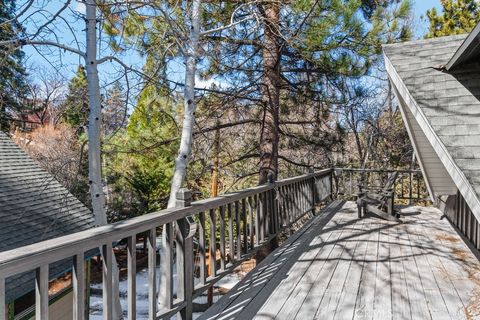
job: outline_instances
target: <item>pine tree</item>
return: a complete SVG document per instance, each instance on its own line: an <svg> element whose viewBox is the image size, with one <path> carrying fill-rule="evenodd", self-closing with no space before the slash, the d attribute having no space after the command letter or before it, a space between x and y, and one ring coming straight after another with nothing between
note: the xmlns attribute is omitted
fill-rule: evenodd
<svg viewBox="0 0 480 320"><path fill-rule="evenodd" d="M243 89L248 82L254 87L258 85L264 112L259 144L260 158L259 165L260 183L264 183L270 173L276 178L279 171L279 160L286 162L293 160L281 155L282 147L282 136L286 137L285 131L281 127L282 119L294 115L288 105L319 106L325 109L324 123L332 122L329 113L329 108L338 101L338 96L342 96L341 85L344 78L358 79L368 74L378 58L383 43L408 39L411 33L408 27L408 20L411 8L411 1L354 1L334 0L320 3L308 0L284 1L259 1L257 7L262 16L263 23L256 34L253 33L254 27L250 25L216 34L209 37L211 47L210 64L206 74L220 74L236 86ZM296 143L305 143L305 137L295 136ZM219 14L214 21L225 19L229 14ZM218 63L218 56L229 57ZM257 99L258 91L248 98ZM219 9L211 5L210 10L214 11Z"/></svg>
<svg viewBox="0 0 480 320"><path fill-rule="evenodd" d="M8 113L12 111L17 112L21 112L23 106L22 102L27 93L26 78L26 72L22 63L24 55L23 51L17 48L13 48L6 46L0 46L0 129L5 130L7 125ZM0 0L0 41L4 41L11 40L14 36L23 32L22 26L16 22L5 22L13 19L15 12L15 1L11 0Z"/></svg>
<svg viewBox="0 0 480 320"><path fill-rule="evenodd" d="M467 33L473 29L480 20L480 8L476 0L441 0L443 14L439 14L435 7L427 11L427 16L429 23L429 30L425 37L430 38Z"/></svg>
<svg viewBox="0 0 480 320"><path fill-rule="evenodd" d="M126 121L126 103L124 95L125 94L122 86L118 81L107 91L106 98L104 103L103 112L103 124L106 135L112 134L120 128L124 126Z"/></svg>
<svg viewBox="0 0 480 320"><path fill-rule="evenodd" d="M75 128L81 127L87 124L89 110L88 101L88 93L86 73L84 67L80 65L75 75L70 81L66 98L63 104L62 103L63 114L62 118L64 122Z"/></svg>
<svg viewBox="0 0 480 320"><path fill-rule="evenodd" d="M411 1L339 0L326 1L297 0L293 1L252 1L249 5L239 6L237 2L227 1L205 1L202 6L202 30L214 30L219 27L229 25L235 16L237 21L254 13L258 19L245 20L234 27L211 33L203 32L198 67L199 76L220 78L229 84L229 89L238 91L231 95L249 102L249 108L257 107L262 124L259 132L258 150L260 183L264 182L270 173L275 178L279 171L279 160L288 161L281 158L281 123L290 110L279 111L289 105L305 105L309 102L328 107L326 100L336 100L337 92L333 92L340 75L357 78L368 74L379 55L382 43L406 39L411 35L408 21L411 5ZM126 36L128 42L141 44L140 49L148 55L155 65L153 78L167 83L169 62L178 58L183 53L175 49L177 41L183 41L178 32L171 32L171 23L182 26L189 9L175 1L163 1L161 10L171 15L167 20L158 15L151 19L147 16L131 14L123 20L110 12L105 14L112 18L107 31L113 37L114 49L119 42L120 35Z"/></svg>
<svg viewBox="0 0 480 320"><path fill-rule="evenodd" d="M174 102L163 97L161 91L151 85L145 87L140 93L137 104L130 118L127 126L119 131L105 146L105 153L107 157L107 175L118 191L131 192L132 196L120 195L120 202L111 204L111 208L115 219L124 215L129 216L147 213L166 206L173 170L174 156L178 146L177 140L178 132L177 126L171 115L179 109L179 105ZM127 199L132 199L131 208L127 210ZM167 141L164 144L161 140Z"/></svg>

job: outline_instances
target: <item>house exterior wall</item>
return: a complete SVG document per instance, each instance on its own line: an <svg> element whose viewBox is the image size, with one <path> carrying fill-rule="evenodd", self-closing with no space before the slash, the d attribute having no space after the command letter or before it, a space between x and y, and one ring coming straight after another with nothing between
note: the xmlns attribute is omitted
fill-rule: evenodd
<svg viewBox="0 0 480 320"><path fill-rule="evenodd" d="M62 293L58 298L53 298L49 303L49 320L63 320L72 319L73 315L73 291L69 289L67 293ZM36 319L34 312L34 305L33 307L33 311L29 312L29 315L17 316L16 315L15 319L28 320L32 320Z"/></svg>
<svg viewBox="0 0 480 320"><path fill-rule="evenodd" d="M56 320L71 319L73 314L73 292L71 291L58 300L53 303L49 306L49 320Z"/></svg>

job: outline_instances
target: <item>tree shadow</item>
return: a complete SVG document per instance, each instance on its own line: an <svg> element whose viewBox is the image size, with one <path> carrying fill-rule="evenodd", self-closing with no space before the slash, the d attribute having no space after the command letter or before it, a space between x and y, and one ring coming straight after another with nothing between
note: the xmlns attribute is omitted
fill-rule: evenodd
<svg viewBox="0 0 480 320"><path fill-rule="evenodd" d="M419 316L417 306L411 306L412 303L422 304L426 308L431 307L426 300L411 302L413 296L426 296L421 281L424 277L448 277L456 276L455 272L471 273L472 268L480 268L480 263L471 260L472 256L466 259L462 251L454 248L455 242L440 245L440 235L447 234L451 236L453 241L461 242L452 232L450 225L440 219L441 213L436 208L407 207L405 221L401 223L367 218L358 219L354 203L338 208L317 218L324 217L321 222L313 222L291 241L280 247L224 297L199 319L272 319L281 315L283 311L295 313L300 310L322 318L321 301L328 290L339 291L338 285L358 286L358 292L343 307L357 313L369 313L361 308L356 309L355 300L362 294L361 289L372 290L376 286L388 296L391 302L390 312L404 312L412 317ZM353 283L347 283L347 274L342 273L345 283L332 285L335 269L340 265L362 275ZM411 273L418 269L412 267L419 263L425 263L428 259L456 263L448 270L440 266L429 266L428 274ZM335 249L337 254L319 254L324 248ZM369 275L370 281L374 280L374 285L362 284L364 275ZM300 275L292 276L299 265L306 270ZM382 267L388 273L387 278L377 276ZM281 299L294 299L293 305L289 304ZM319 240L319 237L326 234L336 235ZM373 256L368 254L372 250L377 250ZM321 285L322 281L327 281L328 285ZM304 295L299 301L297 294ZM342 219L335 216L341 212ZM406 272L410 272L406 282Z"/></svg>

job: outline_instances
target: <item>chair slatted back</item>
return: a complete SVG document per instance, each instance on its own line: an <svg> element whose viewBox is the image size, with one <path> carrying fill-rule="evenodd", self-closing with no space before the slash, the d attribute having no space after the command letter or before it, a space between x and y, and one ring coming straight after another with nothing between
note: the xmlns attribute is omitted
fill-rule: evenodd
<svg viewBox="0 0 480 320"><path fill-rule="evenodd" d="M395 185L395 183L399 173L396 171L390 174L386 183L383 190L386 191L390 189L393 189Z"/></svg>

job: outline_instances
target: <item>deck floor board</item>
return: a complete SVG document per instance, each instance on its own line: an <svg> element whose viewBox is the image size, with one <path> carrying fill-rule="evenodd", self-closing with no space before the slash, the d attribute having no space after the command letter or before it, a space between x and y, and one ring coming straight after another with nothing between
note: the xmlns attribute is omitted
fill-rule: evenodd
<svg viewBox="0 0 480 320"><path fill-rule="evenodd" d="M402 209L402 223L389 222L372 217L357 219L356 208L353 202L340 203L336 202L264 260L231 291L199 318L202 319L365 319L480 319L480 262L450 224L436 208L410 207Z"/></svg>
<svg viewBox="0 0 480 320"><path fill-rule="evenodd" d="M294 318L307 297L313 283L315 283L318 275L323 269L338 240L344 231L339 229L335 232L327 232L316 237L316 241L312 242L311 247L316 249L306 251L313 254L303 254L300 258L295 267L286 279L276 288L271 297L270 302L265 304L260 311L260 314L281 314L285 317ZM339 218L338 222L341 226L343 221Z"/></svg>

